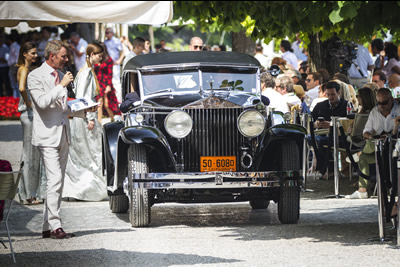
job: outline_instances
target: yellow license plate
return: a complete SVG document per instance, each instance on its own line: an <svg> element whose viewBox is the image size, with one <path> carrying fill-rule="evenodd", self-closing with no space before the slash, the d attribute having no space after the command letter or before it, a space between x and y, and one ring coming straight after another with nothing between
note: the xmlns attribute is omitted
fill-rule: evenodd
<svg viewBox="0 0 400 267"><path fill-rule="evenodd" d="M222 157L212 156L210 157L200 157L200 170L201 172L222 171L236 171L236 156L228 156Z"/></svg>

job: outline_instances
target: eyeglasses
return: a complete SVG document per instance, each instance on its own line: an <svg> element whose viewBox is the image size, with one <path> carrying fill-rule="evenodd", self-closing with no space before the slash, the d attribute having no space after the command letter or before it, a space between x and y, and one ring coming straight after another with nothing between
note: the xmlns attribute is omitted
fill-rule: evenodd
<svg viewBox="0 0 400 267"><path fill-rule="evenodd" d="M304 80L307 82L311 82L313 80L309 79Z"/></svg>
<svg viewBox="0 0 400 267"><path fill-rule="evenodd" d="M200 49L200 51L203 47L204 46L194 45L193 48L196 49Z"/></svg>
<svg viewBox="0 0 400 267"><path fill-rule="evenodd" d="M379 105L384 106L388 104L389 104L390 100L389 98L388 100L387 100L380 102L377 101L376 104Z"/></svg>
<svg viewBox="0 0 400 267"><path fill-rule="evenodd" d="M108 34L112 32L110 32L105 32L105 34Z"/></svg>

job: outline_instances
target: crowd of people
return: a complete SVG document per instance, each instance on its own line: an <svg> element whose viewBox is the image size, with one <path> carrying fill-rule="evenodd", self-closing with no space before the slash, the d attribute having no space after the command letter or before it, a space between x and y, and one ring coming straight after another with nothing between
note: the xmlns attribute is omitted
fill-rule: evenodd
<svg viewBox="0 0 400 267"><path fill-rule="evenodd" d="M69 36L61 35L59 40L51 28L43 27L41 31L19 35L15 30L10 35L0 34L0 95L20 97L19 108L24 137L22 159L25 163L19 193L20 200L27 204L36 204L44 202L43 238L66 238L71 236L63 231L59 212L62 198L92 201L100 201L106 198L106 181L101 169L101 124L104 116L109 117L111 121L120 119L121 111L125 112L138 97L129 92L122 100L121 83L121 70L132 57L152 52L149 40L138 36L131 42L127 37L116 38L112 28L105 29L105 42L94 41L88 44L77 32L72 32ZM298 37L292 44L284 39L281 43L282 56L271 58L264 56L262 45L256 44L255 56L262 66L261 83L262 95L269 99L269 107L285 113L294 109L311 114L316 129L329 129L331 116L346 116L350 108L354 112L371 115L366 124L363 136L367 139L385 132L389 132L397 127L400 114L399 105L392 99L400 97L400 63L395 45L375 38L371 45L372 56L364 46L358 45L357 56L348 72L331 74L325 69L310 72L307 63L307 51L301 47ZM315 140L322 151L315 151L316 155L320 154L312 168L319 172L327 180L327 166L322 159L327 155L325 146L329 141L327 135L319 135ZM99 107L73 113L68 109L67 100L71 94L78 98L91 99L100 103ZM207 47L201 38L193 37L189 44L189 51L225 51L223 46ZM361 150L359 157L360 169L368 176L368 167L371 163L373 151ZM358 190L347 198L367 198L366 185L368 181L360 177ZM156 47L156 52L170 52L163 40ZM373 54L377 59L373 63Z"/></svg>

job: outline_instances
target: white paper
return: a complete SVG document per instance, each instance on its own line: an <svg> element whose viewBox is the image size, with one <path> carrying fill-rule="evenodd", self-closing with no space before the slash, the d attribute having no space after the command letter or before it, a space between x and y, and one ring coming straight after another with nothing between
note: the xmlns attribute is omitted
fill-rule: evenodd
<svg viewBox="0 0 400 267"><path fill-rule="evenodd" d="M100 103L92 101L91 99L80 98L76 98L78 99L68 101L67 104L69 108L70 106L71 111L74 112L83 110L99 105Z"/></svg>

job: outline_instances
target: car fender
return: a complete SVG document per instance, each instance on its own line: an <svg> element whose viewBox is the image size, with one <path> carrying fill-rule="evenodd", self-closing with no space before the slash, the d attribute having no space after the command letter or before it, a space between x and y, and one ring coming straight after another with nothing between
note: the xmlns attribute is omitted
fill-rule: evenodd
<svg viewBox="0 0 400 267"><path fill-rule="evenodd" d="M116 122L110 122L103 125L102 130L102 166L103 174L107 174L107 185L111 184L115 169L114 164L116 156L117 147L117 143L120 130L124 127L124 123L121 121Z"/></svg>
<svg viewBox="0 0 400 267"><path fill-rule="evenodd" d="M263 139L261 140L259 149L258 154L258 159L255 163L256 168L259 170L264 170L266 167L268 171L268 162L270 162L270 158L274 154L270 152L276 150L274 149L279 149L279 143L284 142L288 140L295 140L300 152L300 159L302 156L301 152L303 148L304 140L307 134L306 130L303 126L295 124L280 124L271 127L267 129Z"/></svg>
<svg viewBox="0 0 400 267"><path fill-rule="evenodd" d="M128 172L128 165L127 152L130 144L138 144L146 147L146 153L150 158L148 161L150 169L156 169L160 172L176 172L176 162L166 137L162 133L162 132L155 128L150 126L132 126L121 129L118 139L118 143L116 157L117 166L116 167L115 174L118 179L114 183L114 189L121 188L123 181L127 176Z"/></svg>

